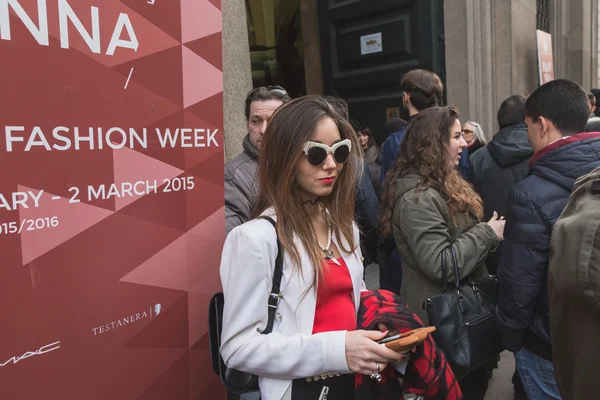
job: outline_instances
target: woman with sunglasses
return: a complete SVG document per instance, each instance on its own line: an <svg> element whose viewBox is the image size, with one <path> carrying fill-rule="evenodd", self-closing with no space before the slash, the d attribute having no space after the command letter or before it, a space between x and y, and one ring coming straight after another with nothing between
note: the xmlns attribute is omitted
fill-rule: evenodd
<svg viewBox="0 0 600 400"><path fill-rule="evenodd" d="M443 252L448 254L450 247L454 251L460 270L459 281L470 277L475 280L488 276L485 261L488 254L495 249L503 238L505 221L495 215L489 222L481 222L483 211L482 200L472 187L459 174L457 170L462 151L467 145L462 135L458 112L455 107L435 107L420 112L409 123L406 135L401 145L397 162L385 181L381 223L384 236L392 233L402 260L403 276L400 294L411 309L428 325L428 316L421 306L425 297L443 294L442 273ZM488 385L487 368L481 368L459 382L466 400L483 400ZM453 282L456 278L451 268L447 273L448 282Z"/></svg>
<svg viewBox="0 0 600 400"><path fill-rule="evenodd" d="M276 111L267 127L258 170L260 192L255 208L255 217L269 216L276 220L277 230L266 220L258 218L233 229L225 243L221 265L221 276L225 300L221 352L225 364L229 367L258 375L262 399L304 399L352 400L354 387L354 372L377 378L388 363L398 363L404 356L376 343L386 332L357 330L357 311L364 284L358 230L353 220L357 172L361 166L357 136L350 124L337 114L328 102L318 96L308 96L291 101ZM284 257L280 299L272 333L261 335L268 322L267 304L277 251L277 239L281 241Z"/></svg>

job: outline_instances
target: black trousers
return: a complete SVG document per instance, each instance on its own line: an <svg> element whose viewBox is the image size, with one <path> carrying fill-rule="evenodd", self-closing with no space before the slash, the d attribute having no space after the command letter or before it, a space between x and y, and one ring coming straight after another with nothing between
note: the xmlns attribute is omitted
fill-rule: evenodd
<svg viewBox="0 0 600 400"><path fill-rule="evenodd" d="M292 400L352 400L354 395L354 374L347 374L337 377L328 378L323 380L308 382L304 379L298 379L293 381L292 386Z"/></svg>
<svg viewBox="0 0 600 400"><path fill-rule="evenodd" d="M464 378L459 381L459 384L463 393L464 400L483 400L487 391L489 382L489 372L488 374L490 368L485 367L472 372Z"/></svg>

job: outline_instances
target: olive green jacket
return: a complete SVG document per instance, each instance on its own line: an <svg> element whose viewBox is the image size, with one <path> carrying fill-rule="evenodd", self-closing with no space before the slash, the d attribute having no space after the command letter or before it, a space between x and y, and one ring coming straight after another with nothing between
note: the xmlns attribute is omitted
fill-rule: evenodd
<svg viewBox="0 0 600 400"><path fill-rule="evenodd" d="M552 350L556 381L563 399L582 400L597 398L598 394L597 371L595 367L600 359L600 348L598 341L600 334L600 259L600 168L596 168L593 172L578 179L575 184L568 203L552 231L548 272L549 282L548 289Z"/></svg>
<svg viewBox="0 0 600 400"><path fill-rule="evenodd" d="M413 173L398 179L395 205L393 213L392 224L395 241L402 260L403 276L400 294L411 309L428 325L429 321L422 304L425 297L443 293L442 274L442 252L449 249L449 245L453 248L457 259L461 281L470 276L474 279L482 278L488 275L484 262L489 252L495 250L498 244L498 238L488 223L477 223L474 217L462 215L456 216L456 224L452 219L446 202L438 191L431 187L424 190L415 188L422 177ZM455 281L455 275L449 262L447 273L449 283Z"/></svg>

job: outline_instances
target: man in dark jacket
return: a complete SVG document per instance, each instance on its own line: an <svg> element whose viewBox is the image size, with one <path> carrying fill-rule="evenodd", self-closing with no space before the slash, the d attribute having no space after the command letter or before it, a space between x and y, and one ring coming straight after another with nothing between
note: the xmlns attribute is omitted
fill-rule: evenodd
<svg viewBox="0 0 600 400"><path fill-rule="evenodd" d="M259 87L252 90L248 93L245 103L245 110L248 132L243 142L243 152L225 165L224 179L225 199L225 211L226 235L234 228L251 219L251 205L254 198L258 193L256 183L256 176L258 165L257 160L267 124L272 115L277 108L291 99L283 88L278 86Z"/></svg>
<svg viewBox="0 0 600 400"><path fill-rule="evenodd" d="M515 185L509 196L506 212L505 240L497 275L499 282L497 320L504 346L515 354L516 365L529 398L561 399L555 382L551 343L548 300L548 262L551 231L567 202L576 180L600 165L600 133L582 133L585 129L589 115L589 106L585 91L578 84L565 80L555 80L545 84L532 93L525 105L528 137L534 152L528 176ZM577 329L566 325L563 329Z"/></svg>
<svg viewBox="0 0 600 400"><path fill-rule="evenodd" d="M490 220L495 210L500 216L505 216L506 203L510 192L514 186L526 176L529 170L529 164L533 151L527 137L527 127L524 122L526 97L521 95L513 95L506 99L501 105L498 112L499 131L488 145L471 156L472 182L482 198L484 206L484 221ZM497 251L489 254L486 264L490 273L495 274L498 265L502 243Z"/></svg>
<svg viewBox="0 0 600 400"><path fill-rule="evenodd" d="M363 261L365 267L376 260L376 252L375 248L377 239L376 230L378 201L369 173L368 167L365 163L356 190L355 215L356 221L360 228L361 232L361 246L364 260ZM348 104L344 99L334 96L328 95L324 97L332 106L335 111L346 120L350 121Z"/></svg>

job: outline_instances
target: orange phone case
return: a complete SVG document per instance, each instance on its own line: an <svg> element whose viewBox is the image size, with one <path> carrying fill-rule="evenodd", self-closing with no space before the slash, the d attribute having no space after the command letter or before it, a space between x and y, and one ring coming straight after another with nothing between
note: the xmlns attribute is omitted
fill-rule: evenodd
<svg viewBox="0 0 600 400"><path fill-rule="evenodd" d="M393 350L397 352L404 353L408 352L411 348L421 343L426 339L428 335L436 330L436 328L431 326L416 329L402 334L402 336L398 339L384 344L386 347Z"/></svg>

